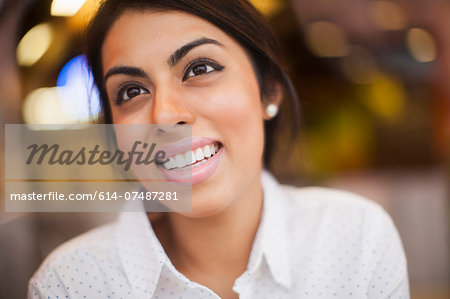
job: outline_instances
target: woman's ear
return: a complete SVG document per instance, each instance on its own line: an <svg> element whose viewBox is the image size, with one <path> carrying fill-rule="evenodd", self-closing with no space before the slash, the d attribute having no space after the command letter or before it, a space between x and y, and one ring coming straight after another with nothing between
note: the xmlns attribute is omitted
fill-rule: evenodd
<svg viewBox="0 0 450 299"><path fill-rule="evenodd" d="M283 98L283 90L282 85L278 82L272 82L268 87L266 93L262 97L262 102L263 116L264 120L269 120L276 116L278 112L278 110Z"/></svg>

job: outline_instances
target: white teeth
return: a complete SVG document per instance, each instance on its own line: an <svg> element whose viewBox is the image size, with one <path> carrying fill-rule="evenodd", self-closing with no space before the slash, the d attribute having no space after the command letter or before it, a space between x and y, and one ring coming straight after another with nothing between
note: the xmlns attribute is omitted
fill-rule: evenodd
<svg viewBox="0 0 450 299"><path fill-rule="evenodd" d="M190 165L196 162L195 158L194 160L192 159L193 153L194 152L190 151L185 153L184 158L186 162L187 165Z"/></svg>
<svg viewBox="0 0 450 299"><path fill-rule="evenodd" d="M180 168L186 166L186 161L182 155L178 154L179 155L176 155L175 159L177 169L178 168Z"/></svg>
<svg viewBox="0 0 450 299"><path fill-rule="evenodd" d="M202 148L197 148L196 150L187 152L182 154L178 154L174 157L170 157L168 162L163 165L167 169L182 168L196 163L197 164L191 167L202 164L202 163L206 162L205 158L209 158L218 152L219 148L218 144L213 144L207 145Z"/></svg>
<svg viewBox="0 0 450 299"><path fill-rule="evenodd" d="M163 167L166 169L170 169L169 165L170 159L169 161L163 164Z"/></svg>
<svg viewBox="0 0 450 299"><path fill-rule="evenodd" d="M172 156L169 160L168 165L169 163L168 167L169 165L169 169L177 167L176 166L175 160Z"/></svg>
<svg viewBox="0 0 450 299"><path fill-rule="evenodd" d="M203 148L204 156L208 158L211 157L211 150L209 145L207 145Z"/></svg>
<svg viewBox="0 0 450 299"><path fill-rule="evenodd" d="M198 148L195 153L196 157L196 160L199 161L203 160L204 158L204 154L201 148Z"/></svg>
<svg viewBox="0 0 450 299"><path fill-rule="evenodd" d="M173 165L173 158L169 158L169 161L168 162L164 164L164 166L166 169L170 169L175 167L175 165Z"/></svg>

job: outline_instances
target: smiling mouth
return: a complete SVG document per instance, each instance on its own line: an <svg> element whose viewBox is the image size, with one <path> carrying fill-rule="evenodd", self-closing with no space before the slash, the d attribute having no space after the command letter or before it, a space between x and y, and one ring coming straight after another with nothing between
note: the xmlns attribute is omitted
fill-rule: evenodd
<svg viewBox="0 0 450 299"><path fill-rule="evenodd" d="M162 166L167 170L176 171L183 170L183 171L195 168L205 163L215 155L221 149L222 145L220 142L210 142L212 143L193 149L193 150L182 153L169 157L169 161Z"/></svg>

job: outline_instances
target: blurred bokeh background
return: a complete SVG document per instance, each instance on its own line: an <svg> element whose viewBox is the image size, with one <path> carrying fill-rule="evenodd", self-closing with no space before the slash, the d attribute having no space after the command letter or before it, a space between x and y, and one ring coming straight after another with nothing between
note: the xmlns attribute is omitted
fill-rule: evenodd
<svg viewBox="0 0 450 299"><path fill-rule="evenodd" d="M273 162L274 172L281 181L297 185L318 185L346 189L363 195L381 204L391 215L399 230L407 254L412 298L450 298L450 198L449 194L450 134L450 2L446 0L253 0L254 5L262 11L281 41L290 73L300 95L302 124L291 158L281 157ZM95 121L99 108L95 93L87 95L86 88L90 83L83 56L83 29L98 5L98 0L0 0L0 123L83 123ZM2 178L0 207L0 298L25 298L27 281L45 256L55 247L70 238L115 217L111 214L84 213L4 213L4 146L1 146L0 178ZM4 132L2 128L0 141L4 143Z"/></svg>

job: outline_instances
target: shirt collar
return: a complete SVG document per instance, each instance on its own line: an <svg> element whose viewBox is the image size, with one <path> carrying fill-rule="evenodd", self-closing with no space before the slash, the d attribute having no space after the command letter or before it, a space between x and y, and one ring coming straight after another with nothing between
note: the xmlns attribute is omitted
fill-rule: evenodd
<svg viewBox="0 0 450 299"><path fill-rule="evenodd" d="M288 288L291 286L291 278L290 259L288 247L287 227L285 211L287 210L285 197L287 196L281 189L281 187L274 177L266 171L263 171L261 179L264 195L263 213L259 230L261 231L261 248L268 266L275 281L280 284Z"/></svg>
<svg viewBox="0 0 450 299"><path fill-rule="evenodd" d="M118 228L116 237L119 254L127 279L138 297L147 297L153 295L164 265L173 271L176 271L155 234L145 212L125 212L120 215ZM284 213L285 196L275 178L266 171L262 171L261 179L264 195L263 210L261 220L253 246L249 261L248 268L250 274L254 273L264 260L267 264L275 281L279 284L289 288L291 284L287 231L286 217ZM144 280L138 280L134 277L144 277ZM180 273L178 277L185 278Z"/></svg>
<svg viewBox="0 0 450 299"><path fill-rule="evenodd" d="M119 223L116 238L116 244L124 271L127 278L135 293L136 297L141 298L152 296L158 283L163 265L169 262L167 256L164 251L152 228L145 212L122 212L119 218ZM144 277L140 281L136 277Z"/></svg>

